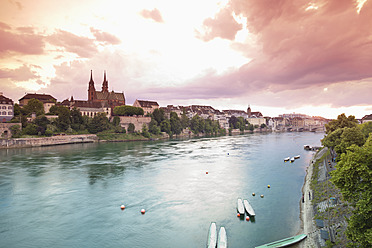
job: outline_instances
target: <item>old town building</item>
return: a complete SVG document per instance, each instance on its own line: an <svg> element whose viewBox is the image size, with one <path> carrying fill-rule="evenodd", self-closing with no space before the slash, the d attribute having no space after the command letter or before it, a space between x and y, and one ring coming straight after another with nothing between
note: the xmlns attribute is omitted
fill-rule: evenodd
<svg viewBox="0 0 372 248"><path fill-rule="evenodd" d="M4 96L2 92L0 92L0 122L5 122L9 121L13 118L14 114L13 108L14 108L13 104L13 100Z"/></svg>
<svg viewBox="0 0 372 248"><path fill-rule="evenodd" d="M43 103L45 113L48 113L51 107L56 104L56 98L48 94L44 94L28 93L20 99L19 100L19 105L22 107L28 104L28 103L31 99L35 99L38 100Z"/></svg>

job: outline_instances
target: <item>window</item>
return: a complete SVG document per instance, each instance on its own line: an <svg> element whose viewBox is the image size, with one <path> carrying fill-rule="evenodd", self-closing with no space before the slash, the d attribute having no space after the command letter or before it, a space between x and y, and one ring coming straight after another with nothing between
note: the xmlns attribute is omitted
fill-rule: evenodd
<svg viewBox="0 0 372 248"><path fill-rule="evenodd" d="M10 111L8 113L8 115L12 116L10 115L14 114Z"/></svg>
<svg viewBox="0 0 372 248"><path fill-rule="evenodd" d="M8 109L12 109L12 106L8 106Z"/></svg>
<svg viewBox="0 0 372 248"><path fill-rule="evenodd" d="M4 110L2 113L2 115L6 115L7 114Z"/></svg>
<svg viewBox="0 0 372 248"><path fill-rule="evenodd" d="M6 106L2 106L2 109L6 109Z"/></svg>

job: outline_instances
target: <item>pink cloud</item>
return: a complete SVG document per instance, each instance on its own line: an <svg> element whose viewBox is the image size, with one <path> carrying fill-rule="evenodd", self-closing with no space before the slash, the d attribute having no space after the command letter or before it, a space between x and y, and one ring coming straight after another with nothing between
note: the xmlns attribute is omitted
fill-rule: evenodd
<svg viewBox="0 0 372 248"><path fill-rule="evenodd" d="M28 27L26 34L20 30L14 31L8 24L4 23L0 23L0 58L11 53L15 53L31 55L39 55L44 53L44 47L45 45L43 36L39 34L35 34L33 27Z"/></svg>
<svg viewBox="0 0 372 248"><path fill-rule="evenodd" d="M0 79L9 79L12 81L27 81L31 79L34 79L39 78L39 77L36 72L31 69L31 67L25 64L24 65L18 68L14 69L0 69Z"/></svg>
<svg viewBox="0 0 372 248"><path fill-rule="evenodd" d="M83 58L87 58L92 57L96 52L97 54L98 50L94 42L94 40L86 37L80 36L78 36L72 33L62 30L57 30L54 34L50 35L47 39L50 44L61 47L67 52L74 53Z"/></svg>
<svg viewBox="0 0 372 248"><path fill-rule="evenodd" d="M154 8L153 10L149 10L145 9L140 12L141 16L143 16L145 18L154 20L155 22L162 23L164 22L160 12L158 9Z"/></svg>
<svg viewBox="0 0 372 248"><path fill-rule="evenodd" d="M372 104L367 97L353 98L362 92L366 85L358 82L372 76L370 66L372 62L372 43L370 39L372 35L371 23L372 9L372 1L367 1L358 15L355 1L349 0L342 1L330 0L316 1L317 9L307 9L311 1L303 0L299 1L241 0L230 0L229 4L217 14L210 27L210 34L203 37L206 41L215 37L221 37L221 33L228 32L232 28L228 25L224 25L227 14L224 12L228 11L247 17L247 28L256 40L256 44L232 42L232 47L243 54L250 56L252 60L237 70L221 75L209 74L195 80L190 86L199 86L198 94L207 96L208 90L212 87L217 90L216 95L227 97L242 96L253 97L265 99L267 105L276 104L283 106L289 106L325 102L337 105ZM334 85L345 86L347 82L354 82L353 87L348 87L349 92L344 92L343 100L333 96L323 99L311 89L321 90L330 84ZM274 95L282 97L274 99ZM311 91L314 95L308 96ZM346 96L354 99L345 99ZM213 19L206 19L206 22Z"/></svg>
<svg viewBox="0 0 372 248"><path fill-rule="evenodd" d="M242 29L242 25L236 22L232 14L232 10L228 8L224 8L214 18L210 18L206 19L203 23L203 32L196 31L196 36L201 39L205 41L209 41L213 39L218 37L230 40L234 40L237 32Z"/></svg>
<svg viewBox="0 0 372 248"><path fill-rule="evenodd" d="M109 33L98 30L91 27L90 30L93 35L94 35L97 40L98 41L102 42L106 44L108 43L109 44L116 45L121 43L120 39L113 35Z"/></svg>

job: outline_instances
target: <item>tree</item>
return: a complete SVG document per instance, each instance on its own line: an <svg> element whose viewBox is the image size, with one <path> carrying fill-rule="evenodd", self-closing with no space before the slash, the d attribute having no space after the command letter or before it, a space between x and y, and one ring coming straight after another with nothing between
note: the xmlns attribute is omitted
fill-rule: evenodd
<svg viewBox="0 0 372 248"><path fill-rule="evenodd" d="M115 126L119 126L120 124L120 117L116 116L114 116L112 124Z"/></svg>
<svg viewBox="0 0 372 248"><path fill-rule="evenodd" d="M158 123L162 123L162 121L164 121L166 119L164 110L162 109L155 109L152 114L152 116L157 122Z"/></svg>
<svg viewBox="0 0 372 248"><path fill-rule="evenodd" d="M160 127L161 127L161 131L164 132L166 132L170 137L172 134L171 125L169 119L166 119L162 121Z"/></svg>
<svg viewBox="0 0 372 248"><path fill-rule="evenodd" d="M354 127L352 128L343 128L343 131L340 138L340 142L335 146L334 150L335 150L337 154L341 154L346 152L347 148L351 146L352 145L362 146L365 142L365 138L362 132L359 127Z"/></svg>
<svg viewBox="0 0 372 248"><path fill-rule="evenodd" d="M71 119L71 128L77 131L85 129L84 121L82 116L80 110L76 108L74 108L70 111Z"/></svg>
<svg viewBox="0 0 372 248"><path fill-rule="evenodd" d="M150 123L149 124L149 132L155 135L157 135L161 133L161 130L159 126L158 125L158 124L155 119L151 119Z"/></svg>
<svg viewBox="0 0 372 248"><path fill-rule="evenodd" d="M37 127L37 133L41 135L44 135L47 128L47 125L51 123L50 122L45 116L46 115L41 115L43 116L39 116L35 118L33 122Z"/></svg>
<svg viewBox="0 0 372 248"><path fill-rule="evenodd" d="M245 128L245 121L243 117L238 117L237 128L242 132L244 132Z"/></svg>
<svg viewBox="0 0 372 248"><path fill-rule="evenodd" d="M238 118L234 117L236 116L231 116L229 120L229 125L232 129L236 129L237 128Z"/></svg>
<svg viewBox="0 0 372 248"><path fill-rule="evenodd" d="M203 119L198 115L196 115L191 119L190 123L190 127L191 131L195 134L198 134L204 132L205 123Z"/></svg>
<svg viewBox="0 0 372 248"><path fill-rule="evenodd" d="M340 160L336 166L336 170L331 172L331 180L340 190L345 200L346 200L354 206L353 214L348 221L348 226L346 232L347 237L356 243L351 243L351 246L360 247L372 247L372 186L372 135L370 135L365 144L361 147L354 144L347 149L346 153L341 154Z"/></svg>
<svg viewBox="0 0 372 248"><path fill-rule="evenodd" d="M19 116L21 114L21 110L20 106L16 103L15 105L14 103L14 109L13 107L14 115L15 116Z"/></svg>
<svg viewBox="0 0 372 248"><path fill-rule="evenodd" d="M329 123L325 125L326 130L326 134L328 134L334 131L339 128L350 127L348 128L354 127L358 125L358 121L354 118L356 117L351 115L349 117L345 117L347 116L343 113L344 114L339 115L336 120L333 120L329 122Z"/></svg>
<svg viewBox="0 0 372 248"><path fill-rule="evenodd" d="M177 135L181 133L182 131L182 125L180 120L177 114L178 113L172 112L170 114L170 122L172 134L173 133Z"/></svg>
<svg viewBox="0 0 372 248"><path fill-rule="evenodd" d="M181 124L183 129L187 128L188 126L189 128L189 122L190 122L188 117L187 117L185 109L183 109L183 113L181 115Z"/></svg>
<svg viewBox="0 0 372 248"><path fill-rule="evenodd" d="M105 130L109 129L109 123L108 118L107 118L105 113L98 113L90 122L88 125L88 131L91 133L96 133L101 132Z"/></svg>
<svg viewBox="0 0 372 248"><path fill-rule="evenodd" d="M138 107L131 106L127 105L121 105L123 106L119 106L115 107L113 111L114 115L123 116L144 115L144 110L142 108Z"/></svg>
<svg viewBox="0 0 372 248"><path fill-rule="evenodd" d="M54 105L50 107L52 108L49 109L49 113L47 114L54 115L58 115L58 107L60 106Z"/></svg>
<svg viewBox="0 0 372 248"><path fill-rule="evenodd" d="M37 135L38 133L37 126L38 128L38 126L32 123L29 123L26 127L22 129L22 133L28 135Z"/></svg>
<svg viewBox="0 0 372 248"><path fill-rule="evenodd" d="M70 126L71 122L71 118L70 111L67 107L61 106L59 106L58 109L58 117L56 120L56 125L60 130L61 131L66 131Z"/></svg>
<svg viewBox="0 0 372 248"><path fill-rule="evenodd" d="M143 124L142 129L142 134L141 132L142 136L144 136L146 138L150 138L150 134L148 130L148 128L146 124Z"/></svg>
<svg viewBox="0 0 372 248"><path fill-rule="evenodd" d="M33 98L34 99L30 99L27 104L23 108L23 110L26 115L31 115L29 114L35 113L37 117L38 116L44 114L44 106L42 102L38 100Z"/></svg>
<svg viewBox="0 0 372 248"><path fill-rule="evenodd" d="M133 123L129 123L128 127L127 131L128 129L128 133L134 133L135 129L135 127Z"/></svg>
<svg viewBox="0 0 372 248"><path fill-rule="evenodd" d="M367 139L370 134L371 132L372 134L372 122L367 122L365 123L364 123L359 126L362 132Z"/></svg>

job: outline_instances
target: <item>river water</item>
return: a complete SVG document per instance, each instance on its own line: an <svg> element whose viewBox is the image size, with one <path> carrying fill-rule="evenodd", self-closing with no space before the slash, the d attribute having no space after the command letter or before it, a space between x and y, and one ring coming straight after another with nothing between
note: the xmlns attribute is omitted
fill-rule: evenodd
<svg viewBox="0 0 372 248"><path fill-rule="evenodd" d="M36 148L0 150L0 247L179 247L206 247L210 222L216 222L218 230L223 225L226 229L229 247L253 247L297 234L300 228L299 205L306 169L313 154L303 149L304 144L319 145L324 133L291 133L249 134L245 135L164 141L116 143L81 144ZM257 214L253 221L237 218L236 203L239 197L250 201ZM283 158L301 155L294 163L284 163ZM144 215L140 214L141 209L147 210ZM119 209L123 203L126 210Z"/></svg>

